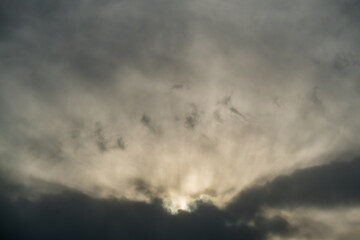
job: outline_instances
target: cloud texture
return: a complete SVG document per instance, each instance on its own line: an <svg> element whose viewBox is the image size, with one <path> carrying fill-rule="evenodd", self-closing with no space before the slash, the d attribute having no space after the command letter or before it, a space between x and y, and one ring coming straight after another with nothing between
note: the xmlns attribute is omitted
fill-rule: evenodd
<svg viewBox="0 0 360 240"><path fill-rule="evenodd" d="M359 1L311 0L176 1L168 0L106 0L48 1L2 0L0 6L0 167L4 183L2 209L9 205L8 216L18 226L31 219L37 219L48 205L72 207L77 201L86 202L83 212L99 211L105 222L115 221L107 214L117 208L115 216L146 229L150 223L141 216L154 214L159 223L147 236L135 236L123 232L125 238L162 239L172 232L178 234L186 222L192 223L185 238L204 236L192 228L204 224L215 225L213 237L225 239L229 238L264 239L281 236L286 238L293 234L305 234L295 218L300 218L295 209L313 208L314 216L324 216L324 209L341 207L350 213L358 204L358 147L360 132L360 96ZM165 233L153 232L155 228L168 228L168 218L174 228ZM35 228L27 237L42 235L44 230ZM179 210L194 211L173 216L166 212L175 213ZM51 214L43 218L63 222L66 217L55 220ZM52 229L50 235L57 235L62 229ZM127 203L131 206L129 212L122 210ZM122 231L107 233L115 237ZM134 214L142 217L129 219ZM75 216L74 221L80 221L81 217ZM338 232L333 236L343 236Z"/></svg>

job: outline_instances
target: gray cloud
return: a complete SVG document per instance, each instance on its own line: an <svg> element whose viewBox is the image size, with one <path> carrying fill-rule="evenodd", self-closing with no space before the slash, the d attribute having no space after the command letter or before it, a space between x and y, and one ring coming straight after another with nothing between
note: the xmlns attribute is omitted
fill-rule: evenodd
<svg viewBox="0 0 360 240"><path fill-rule="evenodd" d="M155 199L150 203L136 202L124 200L102 199L95 199L75 191L64 189L59 193L45 196L31 201L27 199L12 199L8 197L10 192L24 191L21 186L15 186L1 179L0 186L0 208L1 212L0 221L1 236L7 239L43 239L48 238L61 239L65 236L70 239L82 238L93 239L103 238L116 239L120 236L126 239L166 239L170 238L177 239L196 239L200 238L213 239L236 239L243 238L257 240L267 239L268 236L292 236L296 231L285 219L279 216L273 217L257 217L253 226L245 224L228 224L223 212L210 204L199 202L197 208L191 213L181 211L176 215L172 215L164 210L160 199ZM147 186L139 179L136 183L139 191L146 193ZM86 215L86 221L83 220Z"/></svg>
<svg viewBox="0 0 360 240"><path fill-rule="evenodd" d="M358 157L349 161L336 161L330 164L319 166L297 171L289 175L280 176L262 186L253 187L239 194L228 207L228 212L236 217L251 218L267 207L276 208L313 207L329 209L339 206L358 206L360 201L360 192L357 186L360 179L360 161Z"/></svg>
<svg viewBox="0 0 360 240"><path fill-rule="evenodd" d="M126 145L123 139L123 137L122 139L121 137L117 139L116 143L118 148L123 149L121 150L126 150Z"/></svg>
<svg viewBox="0 0 360 240"><path fill-rule="evenodd" d="M192 107L192 110L186 114L185 119L185 126L190 129L194 129L198 123L199 121L199 117L200 113L198 111L196 106L194 104Z"/></svg>
<svg viewBox="0 0 360 240"><path fill-rule="evenodd" d="M154 198L162 199L164 205L173 210L188 208L196 200L209 200L216 206L225 208L231 202L241 202L249 194L252 203L241 211L255 213L261 205L299 205L306 203L317 208L325 204L322 198L331 198L335 202L356 193L355 188L327 189L325 182L312 184L306 178L331 182L331 177L339 180L339 186L353 186L351 183L358 179L348 179L345 185L341 185L341 179L348 178L330 174L332 167L321 166L343 152L358 153L360 102L359 65L359 1L305 0L286 1L285 0L204 1L123 0L51 1L2 1L0 14L0 168L14 182L29 189L25 194L37 190L37 183L25 184L29 178L69 188L95 198L115 198L151 202ZM346 167L356 163L337 163L352 177L352 170ZM279 229L288 227L282 220L276 219L274 225L279 224ZM286 187L291 194L281 195L279 188ZM259 218L258 223L264 226L274 226ZM318 166L326 171L301 169ZM299 181L305 189L293 189ZM276 178L281 175L295 172L292 176ZM255 183L265 184L263 187L252 188ZM233 200L241 192L245 195ZM315 191L316 186L323 191Z"/></svg>
<svg viewBox="0 0 360 240"><path fill-rule="evenodd" d="M161 132L158 126L156 126L156 125L153 121L149 116L144 114L141 118L141 123L145 126L152 132L156 134L160 134Z"/></svg>

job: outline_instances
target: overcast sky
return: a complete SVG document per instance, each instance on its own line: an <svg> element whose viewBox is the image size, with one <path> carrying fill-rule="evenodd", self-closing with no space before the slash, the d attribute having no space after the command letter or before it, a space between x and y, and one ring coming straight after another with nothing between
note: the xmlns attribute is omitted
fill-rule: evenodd
<svg viewBox="0 0 360 240"><path fill-rule="evenodd" d="M24 0L1 0L0 9L0 229L5 239L259 239L279 240L324 239L360 239L360 152L360 0L183 0L76 0L72 1Z"/></svg>

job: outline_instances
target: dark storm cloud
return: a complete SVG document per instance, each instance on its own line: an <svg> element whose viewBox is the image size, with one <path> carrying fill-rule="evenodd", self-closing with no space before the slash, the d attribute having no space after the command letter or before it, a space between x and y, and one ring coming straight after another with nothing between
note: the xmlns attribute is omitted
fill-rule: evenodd
<svg viewBox="0 0 360 240"><path fill-rule="evenodd" d="M9 188L13 192L16 186L9 186L7 182L1 181L0 208L0 235L2 239L120 239L206 239L222 239L227 240L234 239L260 240L265 239L270 235L288 235L294 233L294 229L281 217L268 218L258 217L254 220L255 225L251 226L244 224L228 224L223 212L210 204L199 203L196 210L192 213L182 212L176 215L172 215L165 211L160 200L154 200L151 204L123 200L109 199L105 200L95 199L73 191L65 191L57 195L49 195L33 201L20 198L14 200L8 198Z"/></svg>
<svg viewBox="0 0 360 240"><path fill-rule="evenodd" d="M255 186L244 191L227 207L227 211L236 218L250 218L259 213L265 207L283 208L294 207L313 207L330 209L337 206L360 206L360 191L359 187L360 177L360 158L358 157L350 161L332 162L334 163L296 171L290 175L280 176L262 186Z"/></svg>

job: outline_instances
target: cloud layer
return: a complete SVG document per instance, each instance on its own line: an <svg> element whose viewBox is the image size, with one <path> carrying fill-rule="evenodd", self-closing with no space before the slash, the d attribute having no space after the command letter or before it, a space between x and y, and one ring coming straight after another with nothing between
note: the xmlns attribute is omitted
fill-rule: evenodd
<svg viewBox="0 0 360 240"><path fill-rule="evenodd" d="M188 1L142 0L80 0L71 2L36 0L29 2L4 0L0 4L0 166L4 180L20 188L24 203L2 203L14 204L13 209L22 209L27 203L36 218L40 208L49 201L67 205L78 198L97 206L116 204L114 199L142 207L162 216L160 222L174 218L156 207L155 198L169 211L190 210L198 200L210 212L216 212L215 222L221 221L221 230L212 236L224 235L236 238L238 231L249 231L253 239L271 238L273 224L279 224L286 234L295 233L294 212L284 208L291 207L331 208L339 205L352 208L358 205L357 189L358 147L360 133L359 38L359 1L301 0ZM195 213L183 213L184 218L196 217ZM62 189L74 192L63 198ZM25 221L19 212L14 221ZM246 221L238 226L231 221ZM279 212L269 218L274 209ZM6 189L4 196L11 195Z"/></svg>

